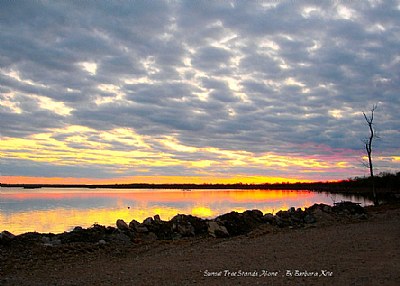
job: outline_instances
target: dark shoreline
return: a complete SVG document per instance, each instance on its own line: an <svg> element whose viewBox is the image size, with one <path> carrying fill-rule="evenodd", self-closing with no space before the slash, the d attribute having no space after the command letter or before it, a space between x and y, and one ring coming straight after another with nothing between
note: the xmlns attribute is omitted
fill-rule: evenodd
<svg viewBox="0 0 400 286"><path fill-rule="evenodd" d="M357 178L333 182L284 183L246 184L239 183L229 184L157 184L143 183L121 184L10 184L0 183L0 190L5 187L10 188L36 189L45 188L58 188L62 189L71 188L100 189L171 189L187 191L203 189L208 190L218 189L263 190L304 190L317 192L338 193L348 195L354 195L361 196L372 199L372 194L371 187L372 183L371 178ZM387 201L400 199L400 172L394 174L385 174L375 178L375 185L378 200Z"/></svg>
<svg viewBox="0 0 400 286"><path fill-rule="evenodd" d="M52 188L86 188L95 189L99 188L128 189L138 189L142 188L151 189L182 189L186 190L195 189L257 189L264 190L268 189L275 190L300 190L323 191L335 193L337 192L346 193L370 193L373 182L378 193L400 193L400 172L396 173L383 173L373 178L369 177L358 177L335 181L298 182L294 183L283 182L278 183L245 184L241 182L229 184L211 184L205 183L201 184L187 183L174 184L144 183L114 184L28 184L20 183L16 184L0 183L0 187L18 187L28 189L43 188L47 187Z"/></svg>

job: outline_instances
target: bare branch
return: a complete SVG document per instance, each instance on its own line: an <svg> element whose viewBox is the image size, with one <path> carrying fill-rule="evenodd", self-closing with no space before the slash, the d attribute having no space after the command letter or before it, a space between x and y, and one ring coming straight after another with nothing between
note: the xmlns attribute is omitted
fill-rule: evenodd
<svg viewBox="0 0 400 286"><path fill-rule="evenodd" d="M363 113L364 117L368 124L370 124L370 120L366 115L363 111Z"/></svg>

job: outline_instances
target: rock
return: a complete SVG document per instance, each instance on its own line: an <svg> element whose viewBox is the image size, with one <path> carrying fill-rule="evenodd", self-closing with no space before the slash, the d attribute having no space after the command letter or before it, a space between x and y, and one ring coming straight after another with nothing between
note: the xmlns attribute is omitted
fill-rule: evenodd
<svg viewBox="0 0 400 286"><path fill-rule="evenodd" d="M260 210L254 209L256 210L245 210L247 211L243 212L243 215L245 218L260 222L262 222L263 214Z"/></svg>
<svg viewBox="0 0 400 286"><path fill-rule="evenodd" d="M127 235L121 232L117 233L116 233L111 236L112 239L117 241L127 243L131 241L131 238Z"/></svg>
<svg viewBox="0 0 400 286"><path fill-rule="evenodd" d="M154 221L158 223L161 222L161 219L159 215L157 213L154 217Z"/></svg>
<svg viewBox="0 0 400 286"><path fill-rule="evenodd" d="M355 203L348 201L342 201L342 202L333 204L335 205L332 207L332 211L336 213L343 213L352 215L359 214L363 214L365 213L365 209L357 203Z"/></svg>
<svg viewBox="0 0 400 286"><path fill-rule="evenodd" d="M278 212L277 213L273 220L272 221L272 216L269 216L270 221L271 220L273 224L275 224L279 227L288 227L292 229L294 228L303 227L304 225L304 218L306 214L301 208L295 209L295 207L291 207L290 209L286 211L282 210Z"/></svg>
<svg viewBox="0 0 400 286"><path fill-rule="evenodd" d="M290 225L294 227L302 227L304 222L305 212L303 211L299 208L296 210L293 208L291 208L291 209L289 212L290 217L289 220Z"/></svg>
<svg viewBox="0 0 400 286"><path fill-rule="evenodd" d="M280 216L274 216L275 222L275 223L278 227L282 227L281 228L286 226L289 225L288 221L284 221Z"/></svg>
<svg viewBox="0 0 400 286"><path fill-rule="evenodd" d="M139 227L141 224L139 222L133 219L129 224L129 228L132 230L136 230L138 226Z"/></svg>
<svg viewBox="0 0 400 286"><path fill-rule="evenodd" d="M145 225L149 225L153 224L154 220L152 217L149 217L147 218L143 221L144 226Z"/></svg>
<svg viewBox="0 0 400 286"><path fill-rule="evenodd" d="M173 230L177 232L184 237L186 237L195 236L195 231L194 227L190 224L190 222L185 223L181 222L182 223L174 223L173 226Z"/></svg>
<svg viewBox="0 0 400 286"><path fill-rule="evenodd" d="M57 246L62 244L62 241L61 240L56 238L56 237L51 238L47 236L43 236L41 240L42 241L44 246L51 246L49 247Z"/></svg>
<svg viewBox="0 0 400 286"><path fill-rule="evenodd" d="M315 215L309 214L307 214L304 218L304 222L308 224L311 224L316 222L316 220L314 216Z"/></svg>
<svg viewBox="0 0 400 286"><path fill-rule="evenodd" d="M300 219L295 216L295 212L293 212L281 210L282 211L277 212L275 216L275 221L276 225L282 228L283 227L292 226L297 224L301 222Z"/></svg>
<svg viewBox="0 0 400 286"><path fill-rule="evenodd" d="M229 213L216 217L216 221L220 221L227 228L229 235L234 236L243 234L247 234L258 226L263 222L262 215L260 217L260 213L251 211L249 212L239 213L234 211Z"/></svg>
<svg viewBox="0 0 400 286"><path fill-rule="evenodd" d="M103 245L107 244L106 243L106 241L102 239L98 241L98 244Z"/></svg>
<svg viewBox="0 0 400 286"><path fill-rule="evenodd" d="M128 225L124 220L120 219L119 218L116 222L116 225L118 229L122 231L129 230L129 226Z"/></svg>
<svg viewBox="0 0 400 286"><path fill-rule="evenodd" d="M0 239L12 239L16 236L15 235L8 231L5 230L1 232L0 235Z"/></svg>
<svg viewBox="0 0 400 286"><path fill-rule="evenodd" d="M187 222L188 220L187 216L188 217L189 216L182 214L178 214L174 216L170 221L176 223L180 223L184 221Z"/></svg>
<svg viewBox="0 0 400 286"><path fill-rule="evenodd" d="M140 225L136 227L135 231L139 233L145 233L149 232L148 226L147 228L145 225Z"/></svg>
<svg viewBox="0 0 400 286"><path fill-rule="evenodd" d="M157 235L153 232L150 232L148 233L142 237L144 239L150 241L154 241L158 239Z"/></svg>
<svg viewBox="0 0 400 286"><path fill-rule="evenodd" d="M306 216L308 215L312 215L317 223L320 225L328 225L332 223L336 220L335 216L333 212L331 212L331 207L323 204L314 204L314 205L306 209L305 214L306 212ZM309 218L311 222L312 219Z"/></svg>
<svg viewBox="0 0 400 286"><path fill-rule="evenodd" d="M157 235L158 239L166 240L170 240L174 238L173 225L175 223L173 223L169 221L167 222L161 221L148 226L146 227L150 230L149 231L154 233ZM176 231L175 234L177 234Z"/></svg>
<svg viewBox="0 0 400 286"><path fill-rule="evenodd" d="M5 230L0 233L0 244L6 244L10 242L11 240L15 238L15 235L13 234L8 231Z"/></svg>
<svg viewBox="0 0 400 286"><path fill-rule="evenodd" d="M317 210L322 211L327 213L331 212L332 208L331 206L324 204L315 204L310 207L306 209L306 212L311 213L317 211Z"/></svg>
<svg viewBox="0 0 400 286"><path fill-rule="evenodd" d="M229 237L229 233L226 227L218 222L214 221L209 221L205 224L207 224L208 230L208 234L213 237L218 238L222 238Z"/></svg>
<svg viewBox="0 0 400 286"><path fill-rule="evenodd" d="M177 231L184 236L189 236L205 234L207 233L207 226L205 220L202 219L191 215L187 215L179 214L172 218L170 222L172 223L172 229Z"/></svg>
<svg viewBox="0 0 400 286"><path fill-rule="evenodd" d="M301 226L303 222L303 220L302 216L300 216L292 215L289 220L290 225L293 226Z"/></svg>
<svg viewBox="0 0 400 286"><path fill-rule="evenodd" d="M268 213L264 215L262 219L265 222L271 224L275 224L275 217L272 213Z"/></svg>
<svg viewBox="0 0 400 286"><path fill-rule="evenodd" d="M60 239L62 243L83 242L87 242L96 243L100 240L105 238L107 236L105 235L110 235L118 231L116 230L118 229L111 227L105 227L97 224L92 227L87 229L83 229L80 231L74 231L63 233L64 234L57 235L57 239Z"/></svg>
<svg viewBox="0 0 400 286"><path fill-rule="evenodd" d="M287 219L291 216L290 215L288 211L286 211L280 210L282 211L278 211L276 214L276 216L277 216L283 219Z"/></svg>

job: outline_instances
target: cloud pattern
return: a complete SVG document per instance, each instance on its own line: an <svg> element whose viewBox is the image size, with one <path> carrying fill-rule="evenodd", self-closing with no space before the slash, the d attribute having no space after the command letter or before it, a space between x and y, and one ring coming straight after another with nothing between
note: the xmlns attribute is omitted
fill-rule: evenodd
<svg viewBox="0 0 400 286"><path fill-rule="evenodd" d="M367 173L360 163L364 154L362 139L369 135L362 113L376 104L375 127L380 137L375 144L376 167L380 171L398 170L400 165L400 134L398 117L400 81L400 1L364 1L224 1L111 1L99 2L53 1L7 1L0 4L0 97L2 176L57 176L74 177L165 176L278 177L319 180L337 179Z"/></svg>

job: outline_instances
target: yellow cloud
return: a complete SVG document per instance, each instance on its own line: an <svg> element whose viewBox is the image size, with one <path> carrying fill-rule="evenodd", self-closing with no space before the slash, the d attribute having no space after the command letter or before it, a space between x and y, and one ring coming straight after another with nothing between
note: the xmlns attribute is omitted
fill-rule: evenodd
<svg viewBox="0 0 400 286"><path fill-rule="evenodd" d="M175 151L192 153L196 152L200 149L194 147L186 146L182 144L180 144L178 140L175 138L171 136L165 136L164 138L159 140L163 145Z"/></svg>
<svg viewBox="0 0 400 286"><path fill-rule="evenodd" d="M39 162L45 162L65 166L83 166L95 165L112 166L115 173L122 174L132 168L149 171L152 167L159 167L180 166L188 170L193 169L193 173L203 178L207 178L215 182L212 177L219 177L227 183L242 182L260 183L268 181L265 176L242 176L233 173L228 179L224 173L218 173L218 170L225 170L232 167L265 168L272 168L283 170L294 168L317 172L330 168L346 168L348 163L342 159L330 162L310 157L281 155L270 152L260 154L239 150L229 150L213 147L198 147L185 145L180 142L174 134L160 139L155 139L148 136L139 135L135 130L127 128L117 128L106 131L101 131L77 125L73 125L62 129L54 129L47 132L33 135L23 139L6 137L0 141L0 150L5 158L22 159ZM168 148L164 150L153 149L152 145L161 144ZM200 154L208 159L192 159L194 153ZM116 149L112 146L117 141L123 148ZM177 156L176 151L189 154L187 156ZM282 180L288 181L287 177ZM208 182L204 180L200 183Z"/></svg>

